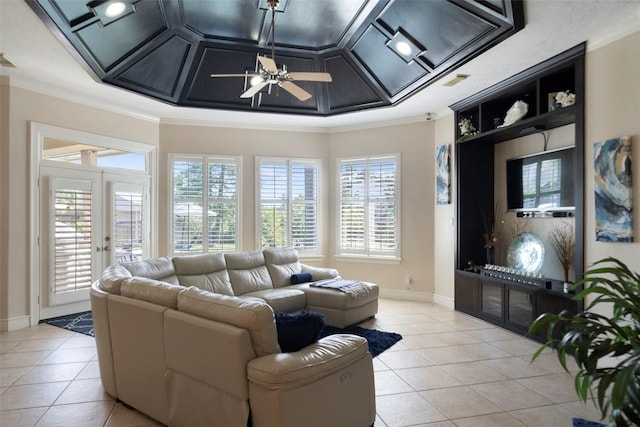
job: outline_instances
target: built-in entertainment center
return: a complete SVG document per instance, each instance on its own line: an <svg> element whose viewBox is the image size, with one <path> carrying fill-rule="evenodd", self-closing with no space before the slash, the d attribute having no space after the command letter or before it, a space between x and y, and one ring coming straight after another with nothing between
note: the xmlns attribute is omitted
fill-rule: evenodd
<svg viewBox="0 0 640 427"><path fill-rule="evenodd" d="M456 181L456 233L455 309L525 335L530 324L540 313L567 310L577 312L583 309L582 303L573 300L562 273L549 267L546 274L540 274L544 253L551 264L556 256L544 232L520 232L528 226L544 231L566 222L573 231L575 254L572 261L572 281L581 280L584 269L584 206L583 183L584 153L584 61L585 47L583 43L451 106L455 113L456 133L455 161ZM541 144L540 148L527 147L529 154L506 159L501 157L507 144L532 144L533 138ZM515 231L510 237L504 228L499 232L488 226L496 227L497 214L503 219L499 222L512 221ZM547 143L552 132L560 132L566 146L550 148ZM575 97L575 102L560 104L555 102L557 93ZM493 246L499 235L503 242L513 239L512 243ZM526 260L524 264L516 258L525 250ZM506 200L503 206L496 206L496 200ZM497 256L492 252L497 249L502 252ZM505 179L496 180L496 174Z"/></svg>

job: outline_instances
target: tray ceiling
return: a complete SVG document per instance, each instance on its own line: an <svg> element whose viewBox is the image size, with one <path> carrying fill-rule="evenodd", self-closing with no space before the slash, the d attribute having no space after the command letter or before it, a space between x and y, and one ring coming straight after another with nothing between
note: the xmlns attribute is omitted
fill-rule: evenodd
<svg viewBox="0 0 640 427"><path fill-rule="evenodd" d="M285 63L290 72L330 72L333 78L331 83L295 82L314 96L302 102L274 85L269 94L266 88L253 98L243 99L239 97L248 85L244 78L209 78L210 74L255 72L257 55L271 56L271 13L265 0L125 0L127 8L124 14L115 18L108 18L104 12L110 1L26 0L41 18L81 59L95 77L103 82L179 106L328 116L398 103L523 28L524 15L522 2L517 0L347 0L280 0L275 21L275 54L277 63ZM398 40L407 41L413 50L407 57L392 49Z"/></svg>

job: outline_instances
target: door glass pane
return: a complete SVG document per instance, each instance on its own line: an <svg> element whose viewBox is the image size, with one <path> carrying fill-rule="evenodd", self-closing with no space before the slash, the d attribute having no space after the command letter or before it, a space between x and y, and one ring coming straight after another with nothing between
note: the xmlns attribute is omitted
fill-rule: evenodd
<svg viewBox="0 0 640 427"><path fill-rule="evenodd" d="M112 240L114 256L114 262L126 262L142 259L143 251L144 234L143 221L144 215L143 192L117 191L116 189L114 196L114 204L113 233Z"/></svg>
<svg viewBox="0 0 640 427"><path fill-rule="evenodd" d="M84 190L72 188L56 188L54 192L54 216L55 220L53 245L54 247L53 266L54 294L89 288L92 280L92 239L91 190Z"/></svg>

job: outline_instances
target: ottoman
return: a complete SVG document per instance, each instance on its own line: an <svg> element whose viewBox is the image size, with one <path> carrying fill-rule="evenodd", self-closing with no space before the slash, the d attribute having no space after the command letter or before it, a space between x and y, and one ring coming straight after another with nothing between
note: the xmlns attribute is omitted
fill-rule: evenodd
<svg viewBox="0 0 640 427"><path fill-rule="evenodd" d="M377 314L378 304L379 288L376 284L364 282L371 287L371 291L366 295L352 295L336 289L319 288L312 286L308 283L287 286L291 288L299 289L305 292L306 296L306 310L320 313L325 316L325 323L329 326L343 328L360 322L373 317Z"/></svg>

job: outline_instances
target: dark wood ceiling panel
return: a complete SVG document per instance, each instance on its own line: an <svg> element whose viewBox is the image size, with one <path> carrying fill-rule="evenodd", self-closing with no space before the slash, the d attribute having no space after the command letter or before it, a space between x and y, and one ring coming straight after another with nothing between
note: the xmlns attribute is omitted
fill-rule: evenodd
<svg viewBox="0 0 640 427"><path fill-rule="evenodd" d="M507 7L505 0L479 0L480 4L484 5L494 11L497 12L506 17Z"/></svg>
<svg viewBox="0 0 640 427"><path fill-rule="evenodd" d="M155 1L149 2L142 1L137 3L135 12L104 26L96 22L81 29L76 32L78 39L103 70L108 71L116 64L167 29L167 23L160 3Z"/></svg>
<svg viewBox="0 0 640 427"><path fill-rule="evenodd" d="M337 46L352 24L366 4L367 0L348 0L294 1L290 0L283 13L276 14L276 45L307 49L308 50L319 50ZM269 37L265 42L271 42Z"/></svg>
<svg viewBox="0 0 640 427"><path fill-rule="evenodd" d="M255 65L256 57L255 53L248 51L235 51L213 47L205 47L196 56L197 67L192 71L193 77L192 82L186 93L184 100L186 104L191 105L205 106L211 102L226 104L230 106L241 106L250 107L251 101L246 99L242 99L238 96L246 89L244 77L216 78L210 78L211 73L242 73L246 71L253 72Z"/></svg>
<svg viewBox="0 0 640 427"><path fill-rule="evenodd" d="M134 65L122 72L116 79L124 84L136 86L165 97L175 100L176 90L180 75L183 71L185 66L185 62L191 46L190 42L178 36L173 36L146 55L135 62Z"/></svg>
<svg viewBox="0 0 640 427"><path fill-rule="evenodd" d="M257 68L256 54L269 55L271 50L271 11L266 0L124 0L127 5L123 16L107 17L104 13L106 4L100 0L25 0L64 43L83 59L88 67L101 81L182 106L307 114L325 116L400 102L524 27L524 0L280 0L276 15L275 36L276 62L287 66L289 71L327 71L334 77L331 83L296 82L313 95L304 103L273 85L271 94L260 94L252 99L238 98L246 88L245 78L211 78L209 74L254 72ZM406 40L415 48L409 57L402 57L386 45L390 41Z"/></svg>
<svg viewBox="0 0 640 427"><path fill-rule="evenodd" d="M327 71L332 75L334 84L330 84L326 86L328 93L328 103L330 111L345 110L352 110L364 106L377 106L384 105L384 102L368 84L366 80L358 74L355 68L347 61L343 55L336 55L325 59Z"/></svg>
<svg viewBox="0 0 640 427"><path fill-rule="evenodd" d="M86 2L73 0L51 0L51 4L55 6L59 11L65 21L71 26L74 21L85 19L90 15L94 15L91 11Z"/></svg>
<svg viewBox="0 0 640 427"><path fill-rule="evenodd" d="M226 40L231 40L248 43L257 43L265 19L265 10L259 9L257 0L220 0L206 1L181 0L177 1L183 25L187 28L206 38Z"/></svg>
<svg viewBox="0 0 640 427"><path fill-rule="evenodd" d="M386 27L393 33L402 29L426 49L423 56L433 67L437 67L456 52L496 27L477 15L473 15L468 11L453 3L440 1L396 1L387 7L378 19Z"/></svg>
<svg viewBox="0 0 640 427"><path fill-rule="evenodd" d="M382 85L391 98L409 85L427 74L427 70L413 61L408 63L390 48L385 45L390 39L376 27L371 26L354 46L352 50L362 64Z"/></svg>

